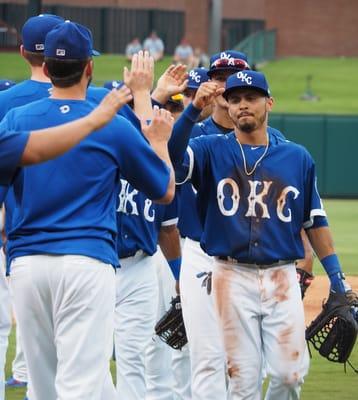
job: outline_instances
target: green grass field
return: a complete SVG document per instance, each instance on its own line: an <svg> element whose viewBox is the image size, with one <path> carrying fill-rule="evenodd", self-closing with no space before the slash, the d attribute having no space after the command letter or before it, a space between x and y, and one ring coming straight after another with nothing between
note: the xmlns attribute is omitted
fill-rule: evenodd
<svg viewBox="0 0 358 400"><path fill-rule="evenodd" d="M358 97L353 89L358 86L358 58L289 58L268 63L260 67L267 75L271 87L272 93L276 100L273 112L298 113L350 114L357 114L358 106ZM130 65L121 55L103 55L95 58L95 64L94 83L101 86L105 80L121 79L124 65ZM16 53L0 53L0 78L6 78L18 81L25 79L28 75L28 68L22 58ZM309 74L313 77L311 86L314 94L320 97L320 101L314 102L301 101L300 97L306 89L306 78ZM156 65L156 78L169 64L172 57L167 57Z"/></svg>
<svg viewBox="0 0 358 400"><path fill-rule="evenodd" d="M310 371L303 388L301 400L356 400L358 391L358 376L348 366L346 375L342 364L337 364L326 361L313 350L313 356ZM358 269L357 265L358 255L358 235L357 231L358 213L358 200L326 200L324 203L329 216L330 223L335 239L337 251L340 255L342 264L347 275L358 275ZM11 335L7 358L6 373L7 378L11 375L11 360L13 359L15 350L15 337L14 332ZM24 389L11 389L7 391L6 400L22 400L24 396ZM357 343L351 357L351 362L358 368L358 345ZM315 267L315 273L319 275L322 271L318 264ZM114 370L114 366L112 362L112 373Z"/></svg>

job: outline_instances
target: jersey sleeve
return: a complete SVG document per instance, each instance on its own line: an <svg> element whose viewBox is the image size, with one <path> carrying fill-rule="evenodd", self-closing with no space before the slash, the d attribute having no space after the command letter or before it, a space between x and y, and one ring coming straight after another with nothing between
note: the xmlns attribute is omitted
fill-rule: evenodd
<svg viewBox="0 0 358 400"><path fill-rule="evenodd" d="M160 199L165 195L170 177L170 171L165 162L160 159L139 131L129 122L123 118L118 117L115 121L115 125L112 127L114 131L114 140L116 144L115 148L117 161L120 168L121 175L138 190L142 192L150 199Z"/></svg>
<svg viewBox="0 0 358 400"><path fill-rule="evenodd" d="M201 136L190 140L185 154L184 159L180 167L176 168L176 183L179 185L186 183L187 181L191 181L197 190L199 188L204 178L204 172L207 161L208 154L207 145L210 136Z"/></svg>
<svg viewBox="0 0 358 400"><path fill-rule="evenodd" d="M179 205L179 201L178 196L175 196L173 200L170 204L166 205L165 208L163 219L161 225L164 226L176 225L178 222Z"/></svg>
<svg viewBox="0 0 358 400"><path fill-rule="evenodd" d="M18 167L24 150L28 141L29 137L29 132L21 132L7 131L5 126L2 123L0 126L0 185L9 185Z"/></svg>
<svg viewBox="0 0 358 400"><path fill-rule="evenodd" d="M191 104L189 105L175 123L174 125L172 134L168 144L169 151L171 159L174 165L180 164L183 159L184 154L187 147L188 142L191 136L191 132L200 113L200 110L196 108Z"/></svg>
<svg viewBox="0 0 358 400"><path fill-rule="evenodd" d="M305 187L304 210L304 216L303 229L309 229L314 225L314 221L315 217L326 217L326 213L323 207L323 204L318 191L317 184L317 178L315 170L315 166L314 162L308 154L307 165L306 178Z"/></svg>

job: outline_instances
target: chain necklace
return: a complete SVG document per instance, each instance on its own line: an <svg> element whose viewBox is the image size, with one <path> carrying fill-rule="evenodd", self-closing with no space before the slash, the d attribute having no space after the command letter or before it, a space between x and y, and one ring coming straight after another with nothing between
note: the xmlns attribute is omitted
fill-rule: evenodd
<svg viewBox="0 0 358 400"><path fill-rule="evenodd" d="M237 141L240 147L241 152L243 160L244 165L244 169L247 176L248 176L252 175L255 171L259 163L260 163L267 153L269 145L269 137L267 131L266 134L267 141L265 149L263 153L260 157L255 163L251 171L248 171L247 166L245 154L241 144L237 136L235 135Z"/></svg>

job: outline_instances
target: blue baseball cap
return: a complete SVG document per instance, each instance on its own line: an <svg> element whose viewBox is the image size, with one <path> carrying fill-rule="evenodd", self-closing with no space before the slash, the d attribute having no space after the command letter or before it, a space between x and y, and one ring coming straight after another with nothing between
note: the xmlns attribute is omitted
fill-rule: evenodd
<svg viewBox="0 0 358 400"><path fill-rule="evenodd" d="M40 15L32 17L27 20L23 26L22 31L22 38L24 49L27 51L37 53L44 53L44 48L45 40L47 33L53 29L57 25L64 22L63 18L56 15L48 14L40 14Z"/></svg>
<svg viewBox="0 0 358 400"><path fill-rule="evenodd" d="M251 88L262 92L265 96L269 97L271 96L268 84L266 79L263 73L255 71L249 70L247 71L240 71L234 74L229 76L226 82L225 93L224 91L223 96L226 100L229 93L237 89L242 88Z"/></svg>
<svg viewBox="0 0 358 400"><path fill-rule="evenodd" d="M84 60L93 56L100 55L100 53L93 49L93 40L91 31L85 26L70 21L66 21L58 25L47 34L45 42L45 48L44 53L45 57L55 58L61 60Z"/></svg>
<svg viewBox="0 0 358 400"><path fill-rule="evenodd" d="M13 81L5 79L0 79L0 91L6 90L15 85L16 83Z"/></svg>
<svg viewBox="0 0 358 400"><path fill-rule="evenodd" d="M124 84L124 82L120 80L113 80L111 81L106 81L103 85L104 88L111 90L115 88L116 89L120 89Z"/></svg>
<svg viewBox="0 0 358 400"><path fill-rule="evenodd" d="M209 80L209 78L207 74L208 73L208 69L204 68L194 68L189 71L188 78L188 83L187 88L197 90L201 84Z"/></svg>
<svg viewBox="0 0 358 400"><path fill-rule="evenodd" d="M247 57L244 53L233 50L226 50L219 53L214 54L210 59L210 65L208 75L210 78L215 72L220 71L233 71L233 72L242 70L246 70L251 69L247 61Z"/></svg>

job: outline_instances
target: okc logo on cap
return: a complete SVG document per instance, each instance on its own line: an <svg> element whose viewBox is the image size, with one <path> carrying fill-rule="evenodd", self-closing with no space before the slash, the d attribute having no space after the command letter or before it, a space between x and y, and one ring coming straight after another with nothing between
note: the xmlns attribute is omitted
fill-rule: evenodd
<svg viewBox="0 0 358 400"><path fill-rule="evenodd" d="M228 59L232 58L232 56L224 51L225 52L221 52L220 55L220 59Z"/></svg>
<svg viewBox="0 0 358 400"><path fill-rule="evenodd" d="M242 81L240 82L246 82L246 84L251 85L252 85L252 77L250 76L248 76L248 74L241 71L239 71L236 76L238 76L236 77Z"/></svg>
<svg viewBox="0 0 358 400"><path fill-rule="evenodd" d="M199 73L193 70L192 69L189 73L190 78L196 82L196 83L200 83L201 81L201 76L198 74Z"/></svg>

